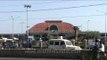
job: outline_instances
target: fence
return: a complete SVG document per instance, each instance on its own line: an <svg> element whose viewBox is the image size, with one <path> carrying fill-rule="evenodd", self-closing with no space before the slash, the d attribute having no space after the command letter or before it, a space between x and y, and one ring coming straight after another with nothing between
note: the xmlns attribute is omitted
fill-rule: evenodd
<svg viewBox="0 0 107 60"><path fill-rule="evenodd" d="M89 50L83 50L79 51L73 50L57 50L43 49L37 49L23 50L16 50L12 49L14 50L10 49L12 50L7 49L9 50L6 49L4 50L0 50L0 57L27 57L31 58L29 57L34 58L60 58L73 59L77 59L86 60L90 60L91 58L90 54L91 54Z"/></svg>

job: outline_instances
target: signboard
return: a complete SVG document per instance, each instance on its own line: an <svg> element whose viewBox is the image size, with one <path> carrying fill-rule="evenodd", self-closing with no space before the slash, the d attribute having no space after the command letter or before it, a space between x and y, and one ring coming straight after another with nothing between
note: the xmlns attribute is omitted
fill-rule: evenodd
<svg viewBox="0 0 107 60"><path fill-rule="evenodd" d="M87 43L88 43L88 48L92 48L95 44L95 40L93 39L89 39Z"/></svg>

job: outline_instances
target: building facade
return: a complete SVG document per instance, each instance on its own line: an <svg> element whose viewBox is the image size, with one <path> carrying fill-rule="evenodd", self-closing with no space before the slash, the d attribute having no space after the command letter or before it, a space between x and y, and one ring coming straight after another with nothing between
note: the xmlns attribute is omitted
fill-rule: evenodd
<svg viewBox="0 0 107 60"><path fill-rule="evenodd" d="M58 38L59 36L63 36L65 38L73 37L74 35L74 28L73 30L74 26L72 24L64 22L60 20L57 20L53 21L55 20L51 21L52 20L48 21L50 20L46 21L41 23L39 23L35 25L29 29L29 34L33 36L34 36L35 39L38 40L41 38L44 40L47 40L51 38Z"/></svg>

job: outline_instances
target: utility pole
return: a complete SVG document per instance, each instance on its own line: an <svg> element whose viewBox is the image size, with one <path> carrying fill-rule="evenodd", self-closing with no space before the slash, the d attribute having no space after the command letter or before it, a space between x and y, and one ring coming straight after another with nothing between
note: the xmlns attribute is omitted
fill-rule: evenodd
<svg viewBox="0 0 107 60"><path fill-rule="evenodd" d="M23 37L23 26L24 22L20 22L19 25L20 23L20 35L21 33ZM23 40L20 40L19 43L19 47L22 48Z"/></svg>
<svg viewBox="0 0 107 60"><path fill-rule="evenodd" d="M28 20L28 12L29 10L27 9L31 8L31 5L24 5L24 6L26 9L26 28L27 28L26 32L28 44L30 43L28 36L29 38L29 32L28 27L29 29Z"/></svg>
<svg viewBox="0 0 107 60"><path fill-rule="evenodd" d="M89 21L91 20L88 20L87 23L87 33L89 30Z"/></svg>
<svg viewBox="0 0 107 60"><path fill-rule="evenodd" d="M106 27L106 18L107 12L98 10L95 11L99 12L104 13L105 23L105 35L104 40L105 42L107 37L106 34L107 36L106 32L107 34Z"/></svg>
<svg viewBox="0 0 107 60"><path fill-rule="evenodd" d="M11 16L12 22L12 39L14 39L14 20L13 16Z"/></svg>
<svg viewBox="0 0 107 60"><path fill-rule="evenodd" d="M106 11L105 13L105 42L106 40Z"/></svg>

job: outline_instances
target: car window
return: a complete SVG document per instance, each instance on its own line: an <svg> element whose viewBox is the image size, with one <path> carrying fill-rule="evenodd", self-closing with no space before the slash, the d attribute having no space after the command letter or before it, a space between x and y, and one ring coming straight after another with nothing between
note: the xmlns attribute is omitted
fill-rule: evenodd
<svg viewBox="0 0 107 60"><path fill-rule="evenodd" d="M68 41L66 41L66 45L72 45L72 43Z"/></svg>
<svg viewBox="0 0 107 60"><path fill-rule="evenodd" d="M59 42L57 41L55 41L55 45L59 45Z"/></svg>
<svg viewBox="0 0 107 60"><path fill-rule="evenodd" d="M64 41L61 41L60 45L65 45Z"/></svg>
<svg viewBox="0 0 107 60"><path fill-rule="evenodd" d="M52 41L49 42L50 45L54 45L54 42Z"/></svg>

